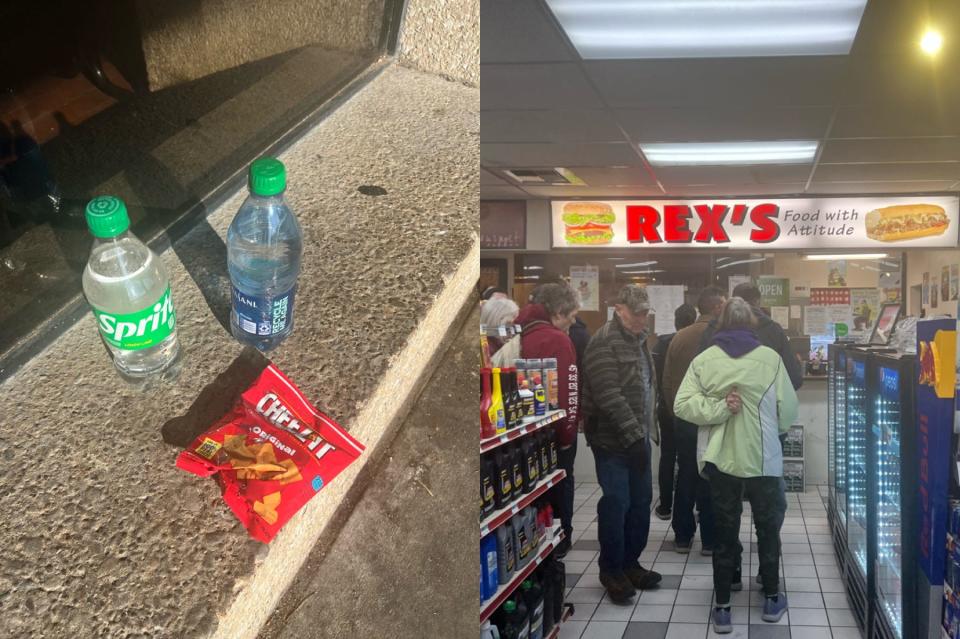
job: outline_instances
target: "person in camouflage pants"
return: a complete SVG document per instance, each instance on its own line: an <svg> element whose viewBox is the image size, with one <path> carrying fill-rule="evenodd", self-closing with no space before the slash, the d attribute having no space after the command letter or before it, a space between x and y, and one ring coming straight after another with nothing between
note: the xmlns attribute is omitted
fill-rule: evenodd
<svg viewBox="0 0 960 639"><path fill-rule="evenodd" d="M740 478L720 472L710 463L706 468L709 477L716 529L715 552L713 556L713 568L717 602L729 602L731 586L742 587L740 571L742 548L739 538L743 496L747 498L751 505L758 543L759 568L764 592L772 595L779 591L779 564L781 553L781 545L779 533L786 511L786 501L780 477L760 477Z"/></svg>

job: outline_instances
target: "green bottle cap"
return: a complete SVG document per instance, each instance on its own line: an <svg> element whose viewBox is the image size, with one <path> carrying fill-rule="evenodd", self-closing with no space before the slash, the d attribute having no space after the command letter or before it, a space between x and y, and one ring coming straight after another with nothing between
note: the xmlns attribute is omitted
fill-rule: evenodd
<svg viewBox="0 0 960 639"><path fill-rule="evenodd" d="M527 579L529 580L524 580L521 585L521 590L524 591L530 590L532 588L532 584L531 580Z"/></svg>
<svg viewBox="0 0 960 639"><path fill-rule="evenodd" d="M517 605L514 600L509 600L504 603L504 611L507 613L512 613L516 611Z"/></svg>
<svg viewBox="0 0 960 639"><path fill-rule="evenodd" d="M282 193L286 187L285 167L280 161L274 158L265 157L255 160L250 167L249 187L252 193L259 196L268 197Z"/></svg>
<svg viewBox="0 0 960 639"><path fill-rule="evenodd" d="M117 236L127 230L130 225L127 209L123 201L113 196L98 196L88 203L85 210L86 221L91 232L97 238L109 238Z"/></svg>

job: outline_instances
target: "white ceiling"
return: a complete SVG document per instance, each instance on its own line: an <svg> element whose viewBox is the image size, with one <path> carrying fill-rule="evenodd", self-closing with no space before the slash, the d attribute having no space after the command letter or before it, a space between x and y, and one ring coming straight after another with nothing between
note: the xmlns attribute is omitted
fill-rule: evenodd
<svg viewBox="0 0 960 639"><path fill-rule="evenodd" d="M751 195L930 192L960 189L960 27L960 4L951 0L870 0L850 55L758 58L623 60L581 60L543 0L481 0L481 197L486 199L660 196ZM771 140L780 139L820 139L820 154L809 164L735 166L651 167L638 148L644 142ZM570 167L588 186L520 186L501 172L507 168L547 168ZM927 18L942 30L947 44L934 61L921 55L915 43Z"/></svg>

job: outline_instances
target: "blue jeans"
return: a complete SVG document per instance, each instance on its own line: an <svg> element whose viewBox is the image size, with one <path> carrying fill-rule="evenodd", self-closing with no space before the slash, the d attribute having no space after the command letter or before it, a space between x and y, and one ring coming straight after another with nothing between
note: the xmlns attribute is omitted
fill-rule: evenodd
<svg viewBox="0 0 960 639"><path fill-rule="evenodd" d="M639 565L639 557L646 545L649 533L652 496L652 477L650 459L650 445L649 437L646 441L646 460L642 468L634 461L622 455L615 455L592 447L597 475L601 488L602 496L598 504L598 537L600 545L599 566L601 573L617 573L629 568Z"/></svg>
<svg viewBox="0 0 960 639"><path fill-rule="evenodd" d="M673 507L672 524L676 540L682 542L690 542L698 526L693 512L695 504L699 515L701 543L711 547L714 543L714 521L709 481L700 476L696 456L698 426L677 418L674 423L678 468L678 473Z"/></svg>

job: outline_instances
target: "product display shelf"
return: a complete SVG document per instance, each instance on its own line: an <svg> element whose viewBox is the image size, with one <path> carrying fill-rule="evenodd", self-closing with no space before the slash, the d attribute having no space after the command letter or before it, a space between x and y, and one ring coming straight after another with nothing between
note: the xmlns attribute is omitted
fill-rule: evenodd
<svg viewBox="0 0 960 639"><path fill-rule="evenodd" d="M566 473L563 469L558 469L539 482L534 490L507 506L492 513L480 523L481 537L484 537L497 528L505 523L522 509L531 504L551 488L556 485L564 478Z"/></svg>
<svg viewBox="0 0 960 639"><path fill-rule="evenodd" d="M486 453L491 451L502 445L556 422L566 416L565 410L558 410L548 411L545 415L525 418L521 426L511 429L504 433L485 439L481 439L480 448L481 453Z"/></svg>
<svg viewBox="0 0 960 639"><path fill-rule="evenodd" d="M573 613L574 610L571 604L564 604L561 618L554 626L551 630L545 637L545 639L557 639L559 636L562 624L569 620Z"/></svg>
<svg viewBox="0 0 960 639"><path fill-rule="evenodd" d="M536 554L523 569L515 573L509 582L500 586L494 595L481 605L480 620L481 624L491 616L506 600L521 583L534 572L537 567L548 557L564 538L564 534L558 522L554 527L551 539L542 541Z"/></svg>

